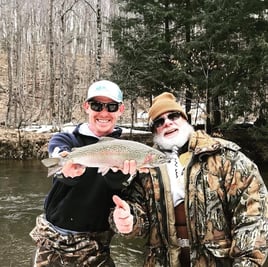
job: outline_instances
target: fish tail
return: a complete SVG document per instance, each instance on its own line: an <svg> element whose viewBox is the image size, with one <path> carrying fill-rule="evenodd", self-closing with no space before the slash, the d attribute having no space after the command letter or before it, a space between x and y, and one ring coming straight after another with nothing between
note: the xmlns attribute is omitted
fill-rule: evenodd
<svg viewBox="0 0 268 267"><path fill-rule="evenodd" d="M48 173L47 177L49 177L55 174L55 173L60 171L61 170L61 166L57 166L59 165L52 167L48 168Z"/></svg>
<svg viewBox="0 0 268 267"><path fill-rule="evenodd" d="M54 166L59 165L60 159L58 158L48 158L41 160L41 161L45 167L49 168L54 167Z"/></svg>
<svg viewBox="0 0 268 267"><path fill-rule="evenodd" d="M61 170L62 166L61 168L60 163L61 159L59 158L48 158L41 160L42 164L46 167L48 168L48 175L47 175L48 177L53 175L55 173Z"/></svg>

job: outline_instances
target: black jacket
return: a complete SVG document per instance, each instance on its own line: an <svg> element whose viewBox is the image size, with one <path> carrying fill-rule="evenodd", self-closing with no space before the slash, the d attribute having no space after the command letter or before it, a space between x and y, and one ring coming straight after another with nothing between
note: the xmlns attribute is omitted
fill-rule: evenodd
<svg viewBox="0 0 268 267"><path fill-rule="evenodd" d="M97 232L109 230L108 217L111 209L114 205L112 199L113 194L121 195L121 190L124 186L121 184L128 179L130 175L125 175L120 171L115 173L111 170L104 176L101 174L97 173L98 168L87 168L85 172L82 176L74 178L67 178L59 179L54 177L53 182L53 186L46 199L45 204L45 211L47 220L56 226L73 231L86 232ZM55 147L59 147L61 151L70 151L74 147L79 147L92 144L98 142L97 137L83 135L79 133L79 124L72 134L68 133L59 133L53 136L49 143L49 153L52 153ZM119 138L122 131L120 128L116 128L114 132L108 136L112 137Z"/></svg>

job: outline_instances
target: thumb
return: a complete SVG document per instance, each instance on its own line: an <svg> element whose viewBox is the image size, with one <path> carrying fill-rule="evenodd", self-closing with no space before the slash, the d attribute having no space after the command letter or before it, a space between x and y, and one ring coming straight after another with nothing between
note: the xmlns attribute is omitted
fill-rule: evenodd
<svg viewBox="0 0 268 267"><path fill-rule="evenodd" d="M113 201L118 208L121 208L125 210L125 211L129 211L130 210L129 206L126 201L122 200L119 196L115 195L112 197Z"/></svg>
<svg viewBox="0 0 268 267"><path fill-rule="evenodd" d="M133 215L131 215L130 211L130 207L127 202L123 200L119 197L116 195L115 194L112 198L116 206L113 215L113 219L117 229L120 233L124 233L126 234L131 232L133 228Z"/></svg>

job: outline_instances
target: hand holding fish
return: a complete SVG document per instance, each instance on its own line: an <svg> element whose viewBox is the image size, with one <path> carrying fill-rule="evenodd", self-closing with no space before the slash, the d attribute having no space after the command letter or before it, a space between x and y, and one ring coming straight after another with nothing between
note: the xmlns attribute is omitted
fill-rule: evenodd
<svg viewBox="0 0 268 267"><path fill-rule="evenodd" d="M122 172L125 174L129 174L132 175L136 173L137 165L136 161L134 160L125 160L123 164L123 168Z"/></svg>
<svg viewBox="0 0 268 267"><path fill-rule="evenodd" d="M98 167L100 173L104 174L110 169L115 171L120 170L127 174L127 173L134 174L138 170L141 172L149 172L148 168L150 168L164 164L169 161L169 158L163 153L153 148L141 143L133 141L109 138L102 138L97 143L81 147L75 148L65 156L43 159L42 162L48 169L48 176L52 175L57 171L61 170L62 166L69 162L73 164L78 164L84 167ZM77 174L75 170L73 174Z"/></svg>
<svg viewBox="0 0 268 267"><path fill-rule="evenodd" d="M145 173L147 173L149 172L149 168L138 168L136 160L125 160L123 164L123 169L120 169L116 167L112 167L111 169L115 172L118 172L116 171L121 170L124 175L128 174L132 175L136 174L137 171Z"/></svg>
<svg viewBox="0 0 268 267"><path fill-rule="evenodd" d="M85 171L85 166L84 166L80 164L76 164L69 161L68 161L62 166L61 173L66 177L73 178L77 176L81 176ZM63 158L68 156L71 153L67 151L62 151L62 152L58 154Z"/></svg>
<svg viewBox="0 0 268 267"><path fill-rule="evenodd" d="M62 168L61 171L65 177L69 177L73 178L79 176L80 176L84 173L86 168L82 165L81 164L77 164L70 162L66 162Z"/></svg>
<svg viewBox="0 0 268 267"><path fill-rule="evenodd" d="M145 173L149 173L149 168L139 168L137 163L136 160L125 160L124 163L124 167L122 171L125 174L127 174L134 175L138 170L141 174L142 172Z"/></svg>
<svg viewBox="0 0 268 267"><path fill-rule="evenodd" d="M130 208L126 201L123 200L119 197L115 195L113 196L113 200L116 205L113 215L113 218L117 228L120 233L129 233L132 231L133 227L133 215L131 215L130 210Z"/></svg>

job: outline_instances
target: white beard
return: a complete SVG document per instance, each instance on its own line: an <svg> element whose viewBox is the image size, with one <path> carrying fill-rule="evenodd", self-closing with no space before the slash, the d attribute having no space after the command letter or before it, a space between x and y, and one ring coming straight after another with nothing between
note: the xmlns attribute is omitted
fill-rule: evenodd
<svg viewBox="0 0 268 267"><path fill-rule="evenodd" d="M171 150L175 146L179 148L181 148L189 139L194 130L194 129L186 120L185 122L180 128L177 134L171 138L166 138L162 133L154 136L153 141L161 148L159 149Z"/></svg>

